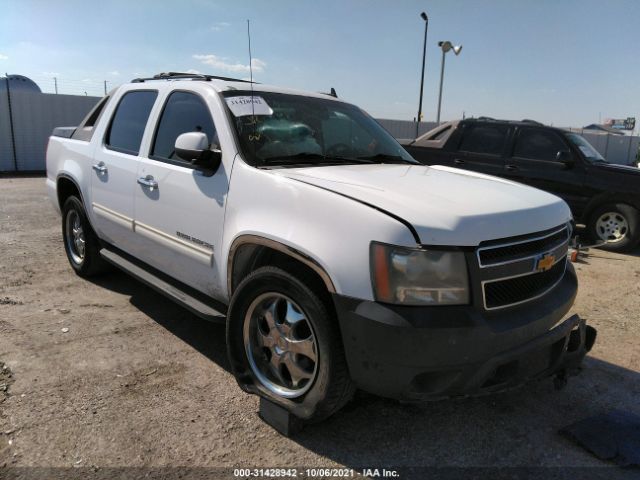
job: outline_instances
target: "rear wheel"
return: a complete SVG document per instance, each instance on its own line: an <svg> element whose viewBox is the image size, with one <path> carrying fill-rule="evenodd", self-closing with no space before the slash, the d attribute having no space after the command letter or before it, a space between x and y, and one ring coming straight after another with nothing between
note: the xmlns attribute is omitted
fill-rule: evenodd
<svg viewBox="0 0 640 480"><path fill-rule="evenodd" d="M592 237L595 241L603 241L607 242L602 248L613 251L625 252L634 248L640 240L640 213L634 207L624 204L608 204L597 208L591 215L589 225L589 230Z"/></svg>
<svg viewBox="0 0 640 480"><path fill-rule="evenodd" d="M321 294L296 277L278 268L269 266L260 268L251 274L237 287L230 304L228 313L227 340L229 354L233 369L240 386L251 393L256 393L284 407L298 417L308 421L319 421L339 410L352 396L354 389L347 367L337 322L332 317L333 308L324 300Z"/></svg>
<svg viewBox="0 0 640 480"><path fill-rule="evenodd" d="M62 228L64 245L68 260L75 272L80 276L87 277L100 273L108 269L108 264L104 261L100 255L100 245L98 239L87 218L82 202L76 196L70 196L65 202L62 209Z"/></svg>

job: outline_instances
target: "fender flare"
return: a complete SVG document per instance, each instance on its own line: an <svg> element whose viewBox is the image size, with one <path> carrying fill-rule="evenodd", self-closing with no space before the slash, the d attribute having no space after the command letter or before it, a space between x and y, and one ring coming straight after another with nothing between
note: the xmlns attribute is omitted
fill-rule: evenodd
<svg viewBox="0 0 640 480"><path fill-rule="evenodd" d="M63 172L58 174L56 178L56 194L59 204L61 210L63 205L60 205L60 196L59 198L60 193L58 187L59 181L63 178L72 182L77 189L81 201L86 211L87 206L84 200L83 196L82 191L76 179L68 174Z"/></svg>
<svg viewBox="0 0 640 480"><path fill-rule="evenodd" d="M238 236L234 239L229 250L227 262L227 293L230 299L233 292L233 266L236 254L239 248L245 245L251 245L267 247L283 253L299 261L309 267L319 275L330 293L336 293L336 288L331 278L324 268L314 259L292 247L275 240L256 235L248 234Z"/></svg>

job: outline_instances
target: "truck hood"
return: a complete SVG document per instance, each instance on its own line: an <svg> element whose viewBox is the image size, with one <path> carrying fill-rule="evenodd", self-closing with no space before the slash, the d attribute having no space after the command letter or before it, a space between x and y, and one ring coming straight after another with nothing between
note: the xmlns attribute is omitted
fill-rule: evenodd
<svg viewBox="0 0 640 480"><path fill-rule="evenodd" d="M420 243L429 245L476 246L482 241L509 237L550 229L569 221L571 216L568 206L560 198L542 191L506 180L473 172L440 166L375 164L364 165L327 166L273 170L274 173L344 195L390 213L410 223L418 233Z"/></svg>

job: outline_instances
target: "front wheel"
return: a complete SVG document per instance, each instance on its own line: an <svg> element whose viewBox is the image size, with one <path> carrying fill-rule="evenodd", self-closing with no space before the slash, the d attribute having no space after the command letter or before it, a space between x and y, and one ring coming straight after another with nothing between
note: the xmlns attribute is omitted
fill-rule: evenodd
<svg viewBox="0 0 640 480"><path fill-rule="evenodd" d="M606 241L602 248L612 251L625 252L634 248L640 241L640 213L634 207L624 204L607 204L597 208L591 215L588 227L591 237L596 241Z"/></svg>
<svg viewBox="0 0 640 480"><path fill-rule="evenodd" d="M230 304L228 314L227 341L230 360L239 385L248 392L258 394L282 406L298 417L308 421L319 421L329 416L342 407L350 398L354 389L347 367L337 323L331 314L333 310L318 292L292 275L276 267L262 267L251 274L237 287Z"/></svg>

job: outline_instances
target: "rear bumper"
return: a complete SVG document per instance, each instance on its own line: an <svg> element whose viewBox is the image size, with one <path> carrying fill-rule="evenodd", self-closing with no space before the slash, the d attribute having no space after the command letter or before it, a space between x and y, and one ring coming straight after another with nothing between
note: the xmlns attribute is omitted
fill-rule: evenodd
<svg viewBox="0 0 640 480"><path fill-rule="evenodd" d="M573 304L577 290L577 281L573 267L569 264L565 276L553 290L535 301L499 312L486 312L472 306L438 307L404 307L354 299L335 295L334 299L351 376L358 387L374 394L406 401L415 401L489 393L510 388L532 379L576 369L595 341L595 331L575 314L562 321Z"/></svg>

